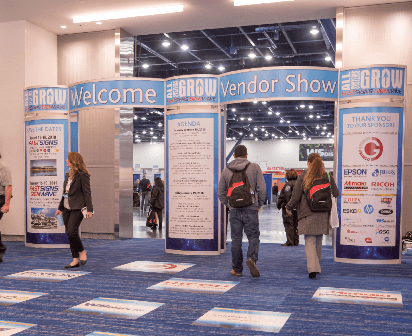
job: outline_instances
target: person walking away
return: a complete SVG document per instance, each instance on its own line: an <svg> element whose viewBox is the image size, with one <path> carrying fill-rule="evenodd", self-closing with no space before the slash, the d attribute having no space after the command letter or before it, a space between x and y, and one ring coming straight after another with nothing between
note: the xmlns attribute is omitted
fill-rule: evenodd
<svg viewBox="0 0 412 336"><path fill-rule="evenodd" d="M279 210L282 209L282 214L283 222L285 229L287 239L286 243L280 245L283 246L299 246L298 223L297 213L296 209L292 209L292 216L289 216L286 211L286 205L290 200L292 196L293 189L296 183L298 176L297 172L293 169L286 171L286 177L287 181L283 187L279 195L277 207Z"/></svg>
<svg viewBox="0 0 412 336"><path fill-rule="evenodd" d="M274 196L274 201L277 205L278 201L278 187L277 182L274 182L274 184L272 188L272 193Z"/></svg>
<svg viewBox="0 0 412 336"><path fill-rule="evenodd" d="M222 172L218 187L218 197L222 204L229 207L231 234L232 269L231 274L235 276L242 276L243 266L242 239L243 229L249 241L246 263L253 277L259 277L260 273L256 265L258 258L260 237L258 213L265 200L266 194L266 186L263 175L259 165L252 163L247 160L247 149L244 145L240 145L235 148L234 155L234 160L228 164Z"/></svg>
<svg viewBox="0 0 412 336"><path fill-rule="evenodd" d="M141 212L146 212L147 207L149 199L149 194L152 187L149 179L146 178L146 175L143 175L143 177L140 181L139 187L139 191L141 196L140 207Z"/></svg>
<svg viewBox="0 0 412 336"><path fill-rule="evenodd" d="M78 152L69 152L66 161L67 167L69 167L69 171L66 175L63 187L63 194L56 215L62 214L64 223L68 237L73 260L70 264L63 267L68 268L73 268L85 265L87 260L87 255L82 244L79 234L79 227L83 219L92 217L93 213L93 209L90 182L90 174L87 169L82 157Z"/></svg>
<svg viewBox="0 0 412 336"><path fill-rule="evenodd" d="M298 233L304 235L305 243L305 253L307 261L307 267L309 274L309 278L316 279L316 274L321 273L321 269L320 264L321 260L323 235L329 234L329 222L330 208L320 211L320 209L314 207L319 207L327 202L312 202L319 195L326 193L325 201L332 191L333 197L339 197L339 191L333 178L326 173L322 159L317 153L313 153L308 156L307 164L308 170L300 174L294 187L291 200L287 203L286 208L289 215L292 215L292 210L297 208L298 220ZM316 192L311 188L316 185Z"/></svg>
<svg viewBox="0 0 412 336"><path fill-rule="evenodd" d="M8 213L10 209L10 202L12 195L12 178L10 169L4 164L0 160L0 221L4 213L5 214ZM6 246L2 243L1 236L1 231L0 234L0 262L3 262L3 257L6 251ZM0 153L0 159L2 157Z"/></svg>
<svg viewBox="0 0 412 336"><path fill-rule="evenodd" d="M153 210L157 213L159 230L162 230L162 213L164 206L164 184L160 177L156 177L154 180L154 186L152 190L150 200L150 204ZM156 230L156 225L151 229Z"/></svg>

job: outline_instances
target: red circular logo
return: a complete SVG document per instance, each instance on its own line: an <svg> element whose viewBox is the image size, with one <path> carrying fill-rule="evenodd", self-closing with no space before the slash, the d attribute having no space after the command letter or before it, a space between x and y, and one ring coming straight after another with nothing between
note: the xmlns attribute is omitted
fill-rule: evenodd
<svg viewBox="0 0 412 336"><path fill-rule="evenodd" d="M374 161L380 158L383 152L383 145L381 141L377 138L375 137L369 137L362 140L362 141L359 146L359 153L362 158L367 161Z"/></svg>

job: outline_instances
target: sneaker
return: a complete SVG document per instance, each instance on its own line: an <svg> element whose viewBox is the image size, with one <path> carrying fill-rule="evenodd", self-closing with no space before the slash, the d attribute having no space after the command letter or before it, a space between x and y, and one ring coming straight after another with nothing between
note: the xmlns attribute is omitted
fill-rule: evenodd
<svg viewBox="0 0 412 336"><path fill-rule="evenodd" d="M239 277L243 276L242 275L242 273L239 273L232 269L231 274L232 275Z"/></svg>
<svg viewBox="0 0 412 336"><path fill-rule="evenodd" d="M253 259L247 259L246 264L249 267L251 275L254 277L260 277L260 274L255 262Z"/></svg>

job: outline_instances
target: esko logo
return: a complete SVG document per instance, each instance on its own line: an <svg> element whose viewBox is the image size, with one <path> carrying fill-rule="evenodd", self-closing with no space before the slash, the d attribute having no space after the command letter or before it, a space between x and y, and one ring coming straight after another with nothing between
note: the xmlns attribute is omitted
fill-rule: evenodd
<svg viewBox="0 0 412 336"><path fill-rule="evenodd" d="M362 202L361 201L360 198L351 197L348 197L344 198L344 203L358 204Z"/></svg>
<svg viewBox="0 0 412 336"><path fill-rule="evenodd" d="M344 176L350 176L354 177L357 176L366 176L367 174L367 169L344 169Z"/></svg>
<svg viewBox="0 0 412 336"><path fill-rule="evenodd" d="M388 215L393 214L393 210L389 209L381 209L379 212L379 214L384 215Z"/></svg>
<svg viewBox="0 0 412 336"><path fill-rule="evenodd" d="M352 214L361 213L361 210L359 209L343 209L343 213L347 213L345 214L349 213Z"/></svg>
<svg viewBox="0 0 412 336"><path fill-rule="evenodd" d="M385 176L395 176L396 173L395 170L385 170L375 169L373 173L372 172L372 177Z"/></svg>
<svg viewBox="0 0 412 336"><path fill-rule="evenodd" d="M359 146L359 153L362 158L367 161L374 161L380 158L383 152L383 145L381 141L377 138L375 137L369 137L362 140L362 141Z"/></svg>
<svg viewBox="0 0 412 336"><path fill-rule="evenodd" d="M374 209L375 208L371 205L369 204L364 207L364 211L366 214L370 214L373 213Z"/></svg>
<svg viewBox="0 0 412 336"><path fill-rule="evenodd" d="M393 182L371 182L371 186L374 187L388 187L386 188L393 187L391 188L395 187L395 183Z"/></svg>

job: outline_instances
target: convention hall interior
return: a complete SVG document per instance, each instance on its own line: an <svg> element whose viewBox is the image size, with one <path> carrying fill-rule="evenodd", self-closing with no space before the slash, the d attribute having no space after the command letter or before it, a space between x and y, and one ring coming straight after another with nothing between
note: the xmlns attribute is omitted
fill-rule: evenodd
<svg viewBox="0 0 412 336"><path fill-rule="evenodd" d="M412 209L406 203L411 198L412 158L411 112L412 76L412 2L391 0L310 0L195 0L169 1L45 0L0 0L0 121L0 163L10 167L13 191L9 212L0 217L1 240L7 248L0 264L0 335L63 335L83 336L111 335L126 336L151 335L412 335L412 238L402 241L412 230ZM281 210L277 209L277 195L272 192L275 183L280 191L286 182L286 170L293 169L300 173L307 169L307 154L322 150L325 170L335 176L342 175L342 165L337 159L343 144L339 125L341 101L310 98L259 98L216 105L222 118L222 134L219 139L219 173L232 160L235 147L241 144L248 148L248 160L261 166L267 191L265 203L259 211L259 277L253 276L246 265L240 277L232 275L231 232L227 209L216 200L220 247L215 254L169 248L168 209L163 209L163 230L147 227L148 209L142 210L138 181L146 176L153 185L155 177L160 177L168 188L167 115L210 106L178 106L92 107L66 113L70 124L69 147L82 155L89 170L94 213L80 225L81 238L88 257L87 263L71 270L63 268L71 261L69 245L56 244L41 236L36 244L30 241L27 182L30 177L27 169L26 126L54 118L48 112L25 115L25 90L38 87L63 87L118 78L164 80L202 76L216 78L230 73L239 74L267 69L316 69L342 70L375 67L405 67L404 98L375 98L369 106L403 106L403 141L388 150L403 154L398 182L401 193L397 207L399 259L376 263L376 250L366 244L361 258L338 260L337 255L337 229L330 228L322 243L322 272L313 279L308 277L304 237L300 234L298 246L285 246L286 236ZM370 102L365 98L347 102L357 108ZM243 253L245 262L248 238L243 234ZM120 14L115 18L108 18L109 13Z"/></svg>

